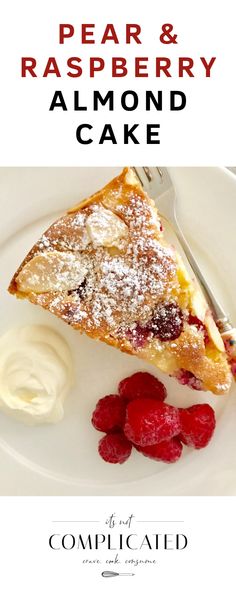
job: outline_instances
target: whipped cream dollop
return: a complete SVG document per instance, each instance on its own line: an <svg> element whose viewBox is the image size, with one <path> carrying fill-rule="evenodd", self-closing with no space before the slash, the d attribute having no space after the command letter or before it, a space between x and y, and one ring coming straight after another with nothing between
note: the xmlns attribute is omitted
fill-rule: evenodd
<svg viewBox="0 0 236 590"><path fill-rule="evenodd" d="M43 423L55 423L61 420L64 414L63 403L73 383L73 363L69 347L61 335L49 327L35 324L13 329L4 334L0 339L0 409L17 419L30 424Z"/></svg>

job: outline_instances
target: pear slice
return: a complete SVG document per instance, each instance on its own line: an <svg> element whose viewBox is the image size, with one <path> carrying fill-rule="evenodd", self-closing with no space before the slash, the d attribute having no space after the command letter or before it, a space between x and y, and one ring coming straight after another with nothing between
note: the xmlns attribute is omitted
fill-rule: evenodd
<svg viewBox="0 0 236 590"><path fill-rule="evenodd" d="M206 313L205 321L205 325L207 329L208 334L210 338L213 342L218 350L221 352L225 352L224 342L223 341L219 331L212 316L210 311Z"/></svg>
<svg viewBox="0 0 236 590"><path fill-rule="evenodd" d="M27 262L20 272L16 280L19 291L26 293L33 292L38 294L53 291L61 291L74 289L78 288L84 279L87 273L85 262L83 258L80 254L75 254L68 252L51 251L37 255Z"/></svg>
<svg viewBox="0 0 236 590"><path fill-rule="evenodd" d="M196 286L196 290L192 291L191 304L192 312L196 315L198 319L204 323L208 308L208 306L206 300L203 295L201 291Z"/></svg>

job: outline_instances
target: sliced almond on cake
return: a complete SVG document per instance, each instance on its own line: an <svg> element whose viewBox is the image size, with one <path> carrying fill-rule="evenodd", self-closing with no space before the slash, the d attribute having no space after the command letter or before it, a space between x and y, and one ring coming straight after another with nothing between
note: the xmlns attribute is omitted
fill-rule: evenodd
<svg viewBox="0 0 236 590"><path fill-rule="evenodd" d="M81 255L69 252L49 251L35 256L24 266L16 278L16 282L19 289L25 293L33 292L38 294L53 291L60 291L76 289L81 284L85 277L87 272L86 267Z"/></svg>

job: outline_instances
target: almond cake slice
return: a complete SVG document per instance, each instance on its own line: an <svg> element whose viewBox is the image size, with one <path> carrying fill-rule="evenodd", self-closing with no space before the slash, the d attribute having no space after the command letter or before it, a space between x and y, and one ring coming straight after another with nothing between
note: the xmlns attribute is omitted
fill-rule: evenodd
<svg viewBox="0 0 236 590"><path fill-rule="evenodd" d="M196 389L206 389L218 394L227 392L231 383L231 374L226 355L223 342L210 310L201 292L189 276L177 251L164 240L163 229L154 203L142 189L133 171L126 167L120 175L91 197L81 202L49 227L28 254L16 272L9 286L9 292L43 307L76 329L95 339L101 340L123 351L137 356L148 361L163 371Z"/></svg>

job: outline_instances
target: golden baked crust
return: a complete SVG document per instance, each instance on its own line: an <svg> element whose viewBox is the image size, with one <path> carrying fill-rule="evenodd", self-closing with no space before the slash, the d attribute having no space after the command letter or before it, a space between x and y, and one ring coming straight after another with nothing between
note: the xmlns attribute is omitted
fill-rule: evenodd
<svg viewBox="0 0 236 590"><path fill-rule="evenodd" d="M43 235L28 254L16 272L9 286L9 292L43 307L62 319L73 327L93 338L101 340L126 352L145 359L169 374L178 376L181 370L190 371L201 383L201 387L217 393L225 393L231 385L231 375L222 340L203 297L188 275L181 259L173 247L166 243L163 236L163 229L154 203L142 189L132 170L125 168L121 174L93 196L81 202L53 224ZM173 320L179 330L178 338L174 338L171 326L169 339L156 334L154 316L164 314L169 304L173 314Z"/></svg>

